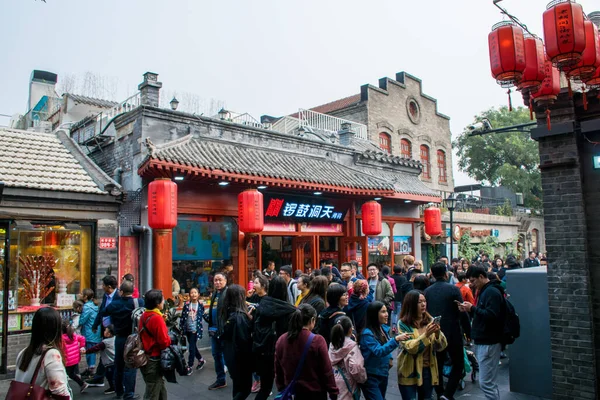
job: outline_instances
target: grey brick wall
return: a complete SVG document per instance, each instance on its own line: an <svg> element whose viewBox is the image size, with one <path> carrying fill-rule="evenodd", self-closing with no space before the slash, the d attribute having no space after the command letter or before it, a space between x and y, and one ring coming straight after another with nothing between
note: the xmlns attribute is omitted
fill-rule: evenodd
<svg viewBox="0 0 600 400"><path fill-rule="evenodd" d="M101 297L104 293L102 289L102 283L101 279L105 276L110 268L111 274L119 279L118 272L118 246L114 249L103 249L97 248L96 256L97 260L96 277L95 276L96 284L96 291L97 297ZM99 220L97 230L98 234L98 238L103 237L110 237L118 240L118 222L115 220Z"/></svg>

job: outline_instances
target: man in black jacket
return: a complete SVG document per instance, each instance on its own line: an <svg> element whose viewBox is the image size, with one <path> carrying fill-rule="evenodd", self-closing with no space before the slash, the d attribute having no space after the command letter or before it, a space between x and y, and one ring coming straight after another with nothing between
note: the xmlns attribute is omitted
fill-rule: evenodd
<svg viewBox="0 0 600 400"><path fill-rule="evenodd" d="M439 383L435 389L440 399L452 399L460 381L463 375L464 363L463 338L460 325L461 315L456 305L457 303L462 303L463 299L459 288L447 282L448 278L446 266L445 262L437 262L431 268L431 272L436 281L424 291L427 304L427 311L434 317L441 316L440 325L442 331L446 337L448 344L445 350L436 354L438 366L439 378ZM452 364L451 370L446 388L443 387L443 366L447 356L449 356Z"/></svg>
<svg viewBox="0 0 600 400"><path fill-rule="evenodd" d="M497 383L497 377L498 373L506 309L503 290L499 284L488 279L487 271L482 266L473 266L468 269L467 274L471 287L478 290L478 298L476 306L468 302L464 302L457 307L462 311L468 312L473 316L471 336L476 346L475 350L479 365L479 378L480 386L485 395L486 399L500 399L499 389Z"/></svg>
<svg viewBox="0 0 600 400"><path fill-rule="evenodd" d="M224 345L220 337L223 331L224 321L219 321L220 310L226 289L227 281L226 273L219 272L214 275L213 281L214 289L206 318L208 325L212 354L215 362L214 366L217 377L216 381L208 387L209 391L223 388L227 386L226 382L226 378L224 354Z"/></svg>

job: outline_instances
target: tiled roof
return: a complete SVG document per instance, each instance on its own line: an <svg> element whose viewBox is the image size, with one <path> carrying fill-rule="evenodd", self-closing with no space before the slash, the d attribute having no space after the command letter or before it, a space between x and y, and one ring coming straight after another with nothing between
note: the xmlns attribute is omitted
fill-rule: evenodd
<svg viewBox="0 0 600 400"><path fill-rule="evenodd" d="M393 184L396 192L414 195L438 197L440 196L439 192L433 190L428 187L421 181L417 175L402 173L396 173L384 171L378 171L378 177L387 181Z"/></svg>
<svg viewBox="0 0 600 400"><path fill-rule="evenodd" d="M361 94L358 94L347 97L328 103L318 106L309 109L319 113L325 114L346 108L354 105L359 103L361 99ZM299 117L297 113L290 115L295 118Z"/></svg>
<svg viewBox="0 0 600 400"><path fill-rule="evenodd" d="M278 151L220 141L212 141L205 138L201 139L194 139L190 135L187 139L168 146L157 147L150 158L208 170L220 170L226 172L260 177L290 180L294 181L349 188L373 190L394 191L393 185L383 180L325 158L290 152Z"/></svg>
<svg viewBox="0 0 600 400"><path fill-rule="evenodd" d="M118 104L117 102L106 100L89 97L85 96L68 93L67 96L71 98L74 102L86 104L102 108L111 108L117 106Z"/></svg>
<svg viewBox="0 0 600 400"><path fill-rule="evenodd" d="M27 188L57 191L102 194L106 193L95 182L74 156L54 133L41 133L4 128L0 128L0 180L8 187Z"/></svg>

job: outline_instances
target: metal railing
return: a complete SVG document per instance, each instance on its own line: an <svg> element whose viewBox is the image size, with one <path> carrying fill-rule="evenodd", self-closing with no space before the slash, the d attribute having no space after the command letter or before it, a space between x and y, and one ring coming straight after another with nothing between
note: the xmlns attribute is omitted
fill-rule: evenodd
<svg viewBox="0 0 600 400"><path fill-rule="evenodd" d="M367 126L365 125L329 115L303 109L299 109L299 116L300 126L307 127L330 133L337 133L342 130L342 124L350 124L350 130L354 132L357 138L366 140L368 139Z"/></svg>
<svg viewBox="0 0 600 400"><path fill-rule="evenodd" d="M98 122L99 121L104 118L108 118L109 120L115 117L120 114L131 111L141 105L141 94L142 93L138 92L123 101L120 102L115 106L109 109L98 114L96 118Z"/></svg>
<svg viewBox="0 0 600 400"><path fill-rule="evenodd" d="M231 113L231 117L230 121L236 123L243 125L264 129L265 128L263 124L262 124L248 113L240 113L242 114L230 112Z"/></svg>
<svg viewBox="0 0 600 400"><path fill-rule="evenodd" d="M461 193L456 195L457 199L454 211L459 212L470 212L480 214L494 215L513 216L515 215L516 206L512 204L509 199L502 198L498 199L482 197Z"/></svg>

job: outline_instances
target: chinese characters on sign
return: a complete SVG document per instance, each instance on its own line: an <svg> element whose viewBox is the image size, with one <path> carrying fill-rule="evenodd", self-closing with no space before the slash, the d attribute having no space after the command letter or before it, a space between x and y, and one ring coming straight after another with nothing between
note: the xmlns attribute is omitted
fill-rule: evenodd
<svg viewBox="0 0 600 400"><path fill-rule="evenodd" d="M347 210L334 204L331 204L325 200L316 201L312 199L305 198L291 198L280 196L282 197L275 197L267 198L265 202L265 219L285 219L299 221L319 221L326 222L330 221L339 222L343 221Z"/></svg>
<svg viewBox="0 0 600 400"><path fill-rule="evenodd" d="M99 240L99 248L102 249L115 249L116 247L116 238L108 237L100 237Z"/></svg>

